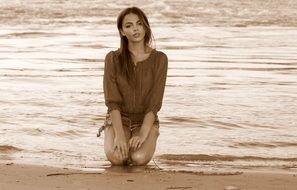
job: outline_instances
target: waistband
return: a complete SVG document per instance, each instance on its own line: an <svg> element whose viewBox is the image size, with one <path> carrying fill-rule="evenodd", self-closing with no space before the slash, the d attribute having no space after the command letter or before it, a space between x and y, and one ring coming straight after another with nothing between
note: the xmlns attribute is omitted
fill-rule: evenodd
<svg viewBox="0 0 297 190"><path fill-rule="evenodd" d="M146 116L142 113L129 113L121 112L121 116L129 119L133 122L142 122L144 120L144 116Z"/></svg>
<svg viewBox="0 0 297 190"><path fill-rule="evenodd" d="M141 119L143 120L132 120L124 114L121 114L122 124L126 126L127 127L129 127L130 131L132 131L138 127L141 127L142 123L144 118ZM106 127L111 126L112 126L112 121L109 113L107 113L105 119L104 123L98 130L97 137L100 137L102 132ZM157 115L154 122L155 125L156 123L159 128L159 120Z"/></svg>

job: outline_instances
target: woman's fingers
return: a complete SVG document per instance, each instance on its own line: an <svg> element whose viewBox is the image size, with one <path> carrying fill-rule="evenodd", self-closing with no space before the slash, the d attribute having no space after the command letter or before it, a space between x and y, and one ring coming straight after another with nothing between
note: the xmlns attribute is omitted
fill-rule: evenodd
<svg viewBox="0 0 297 190"><path fill-rule="evenodd" d="M136 140L138 140L134 137L132 137L130 141L130 147L134 152L135 148Z"/></svg>
<svg viewBox="0 0 297 190"><path fill-rule="evenodd" d="M123 158L121 158L121 152L120 154L121 150L120 152L120 146L119 145L115 145L114 152L115 155L119 160Z"/></svg>
<svg viewBox="0 0 297 190"><path fill-rule="evenodd" d="M115 152L117 148L118 148L116 144L114 144L113 147L113 152Z"/></svg>
<svg viewBox="0 0 297 190"><path fill-rule="evenodd" d="M128 157L128 151L127 144L123 143L116 145L114 145L114 152L117 158L121 160L127 159Z"/></svg>
<svg viewBox="0 0 297 190"><path fill-rule="evenodd" d="M143 143L140 141L139 142L136 147L136 150L140 148Z"/></svg>
<svg viewBox="0 0 297 190"><path fill-rule="evenodd" d="M139 143L137 145L136 150L140 148L142 146L143 142L140 137L139 139Z"/></svg>
<svg viewBox="0 0 297 190"><path fill-rule="evenodd" d="M128 148L126 142L124 145L123 143L122 150L122 154L124 159L127 159L128 157Z"/></svg>
<svg viewBox="0 0 297 190"><path fill-rule="evenodd" d="M129 141L129 150L133 150L133 143L134 137L132 137Z"/></svg>
<svg viewBox="0 0 297 190"><path fill-rule="evenodd" d="M140 138L136 136L134 137L132 137L129 142L129 148L134 151L141 147L141 144L142 146L143 142L141 142Z"/></svg>
<svg viewBox="0 0 297 190"><path fill-rule="evenodd" d="M121 156L119 148L116 146L115 146L114 150L114 154L117 159L121 159Z"/></svg>
<svg viewBox="0 0 297 190"><path fill-rule="evenodd" d="M129 139L128 145L129 151L132 149L132 139L133 138Z"/></svg>
<svg viewBox="0 0 297 190"><path fill-rule="evenodd" d="M123 152L123 147L120 143L118 146L118 150L117 148L116 150L119 156L119 159L122 160L124 159Z"/></svg>

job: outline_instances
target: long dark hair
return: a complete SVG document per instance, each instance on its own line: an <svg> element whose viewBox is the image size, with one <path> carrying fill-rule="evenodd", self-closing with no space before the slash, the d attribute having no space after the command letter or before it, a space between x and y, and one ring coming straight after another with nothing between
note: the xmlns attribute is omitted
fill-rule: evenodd
<svg viewBox="0 0 297 190"><path fill-rule="evenodd" d="M150 27L149 22L145 14L140 8L136 7L130 7L125 9L119 14L119 15L117 19L117 26L121 40L120 43L120 54L119 56L120 66L122 74L126 77L130 85L132 86L135 84L135 80L134 67L129 49L128 48L128 41L127 37L122 35L121 33L123 21L125 16L128 14L132 13L137 15L142 23L145 31L144 41L144 45L147 46L151 46L152 38L152 32Z"/></svg>

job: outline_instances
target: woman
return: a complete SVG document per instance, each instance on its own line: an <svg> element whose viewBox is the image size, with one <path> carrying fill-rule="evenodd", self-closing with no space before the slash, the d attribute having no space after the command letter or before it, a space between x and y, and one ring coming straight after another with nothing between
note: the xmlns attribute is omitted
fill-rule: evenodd
<svg viewBox="0 0 297 190"><path fill-rule="evenodd" d="M107 159L114 165L124 165L128 164L137 165L146 165L151 159L155 151L156 143L159 133L159 123L157 113L161 108L165 85L168 65L167 56L163 53L150 47L152 34L148 20L142 10L136 7L131 7L122 11L118 17L117 24L121 40L121 46L118 50L109 52L105 57L104 78L104 91L105 103L108 108L104 128L105 133L104 148Z"/></svg>

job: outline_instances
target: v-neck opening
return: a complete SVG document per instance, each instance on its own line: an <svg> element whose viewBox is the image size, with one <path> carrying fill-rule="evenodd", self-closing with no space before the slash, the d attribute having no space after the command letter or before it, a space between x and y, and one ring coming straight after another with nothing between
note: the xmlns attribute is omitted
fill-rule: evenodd
<svg viewBox="0 0 297 190"><path fill-rule="evenodd" d="M141 63L145 62L151 58L155 50L156 49L152 49L149 55L146 59L139 61L135 63L134 62L134 66L136 66L140 63Z"/></svg>

